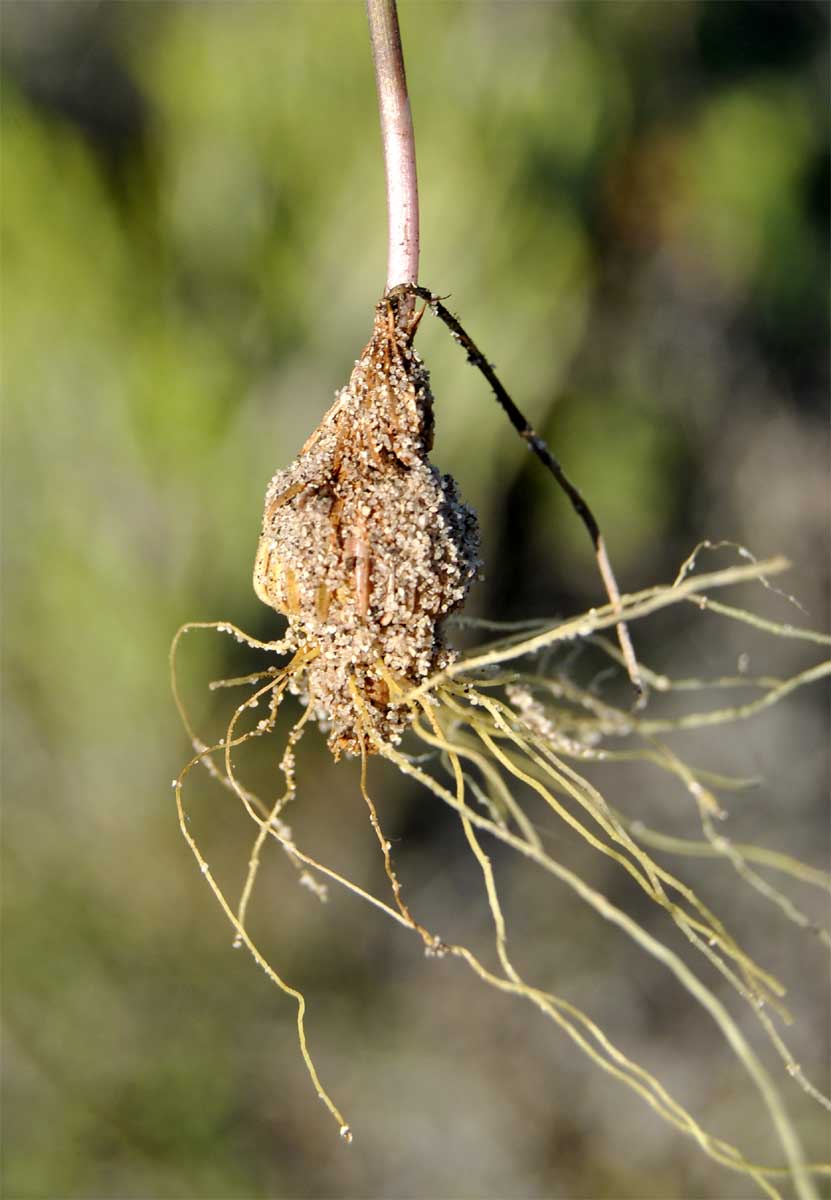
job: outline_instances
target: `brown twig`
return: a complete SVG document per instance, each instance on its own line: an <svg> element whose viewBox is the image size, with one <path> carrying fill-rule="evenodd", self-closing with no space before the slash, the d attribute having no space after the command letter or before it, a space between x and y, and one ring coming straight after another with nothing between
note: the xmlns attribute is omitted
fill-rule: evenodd
<svg viewBox="0 0 831 1200"><path fill-rule="evenodd" d="M502 384L491 365L455 317L430 290L413 284L401 286L394 291L398 294L408 293L425 300L435 315L447 326L456 342L465 350L469 362L480 370L490 385L496 398L516 430L531 450L551 474L568 497L575 511L583 522L592 540L600 573L613 608L619 611L621 607L620 593L597 521L581 493L569 479L543 439L539 436L515 404ZM627 671L637 694L638 708L645 702L646 691L626 624L621 621L616 628Z"/></svg>

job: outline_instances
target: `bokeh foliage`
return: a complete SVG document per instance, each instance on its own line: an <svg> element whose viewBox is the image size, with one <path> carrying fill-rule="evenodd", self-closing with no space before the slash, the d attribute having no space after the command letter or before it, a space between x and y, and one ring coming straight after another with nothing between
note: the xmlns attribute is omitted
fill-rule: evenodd
<svg viewBox="0 0 831 1200"><path fill-rule="evenodd" d="M616 1095L523 1012L482 994L449 965L424 964L416 947L342 900L320 910L274 859L259 920L281 969L309 992L317 1056L351 1088L355 1147L335 1145L294 1054L291 1011L230 945L230 938L177 836L168 786L187 750L169 700L165 656L172 631L184 619L225 617L269 637L277 620L254 599L249 583L265 483L315 426L363 345L384 273L383 182L364 12L361 3L9 3L4 4L2 232L5 570L5 1196L20 1197L435 1195L722 1196L743 1194ZM666 580L699 536L730 537L795 561L789 586L816 617L825 610L827 321L827 8L819 3L401 3L424 212L422 280L450 301L596 508L625 587ZM419 341L438 395L436 460L481 512L488 577L473 606L492 617L550 614L596 604L599 592L583 530L524 451L442 330L424 322ZM571 903L552 913L536 882L504 866L523 957L622 1021L633 1047L735 1136L762 1136L710 1034L663 978L641 968ZM771 781L731 810L733 828L823 865L824 708L810 695L752 730L718 735L705 748L712 761ZM375 789L400 846L402 875L431 879L409 899L436 926L453 919L470 939L488 925L455 829L380 766ZM301 796L291 822L371 886L381 873L349 763L335 769L311 736L301 753ZM810 1062L827 1030L814 948L791 962L785 926L740 901L734 918L799 985L797 1042ZM717 627L659 625L638 645L647 661L719 669L757 644ZM208 786L200 817L216 863L239 874L249 849L246 830ZM649 776L603 777L621 807L685 821L683 798ZM245 658L207 640L191 646L193 680L233 672ZM730 887L704 866L700 877L731 906ZM784 672L778 648L763 667Z"/></svg>

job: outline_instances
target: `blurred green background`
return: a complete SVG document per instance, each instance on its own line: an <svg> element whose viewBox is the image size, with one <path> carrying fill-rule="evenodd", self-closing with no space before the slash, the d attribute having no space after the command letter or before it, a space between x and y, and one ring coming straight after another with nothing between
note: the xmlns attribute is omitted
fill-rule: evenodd
<svg viewBox="0 0 831 1200"><path fill-rule="evenodd" d="M294 1040L294 1009L240 951L178 832L170 783L189 753L169 696L166 656L173 630L186 619L230 619L261 637L275 636L280 620L256 601L249 582L266 483L313 429L365 342L385 274L385 219L379 133L362 3L7 3L3 3L2 258L5 567L4 1008L4 1198L509 1197L747 1197L749 1185L720 1171L592 1068L531 1009L486 991L456 963L425 961L418 941L342 895L320 907L277 852L267 853L252 927L279 970L308 994L310 1043L323 1078L356 1131L347 1151L309 1086ZM423 220L421 280L449 300L597 511L625 590L668 580L699 537L738 539L760 555L784 551L795 565L786 583L821 627L827 607L828 7L818 2L401 3L401 18L416 130ZM520 964L532 980L587 1008L713 1129L767 1160L778 1157L762 1112L710 1024L667 978L557 888L493 851ZM510 618L574 612L602 599L584 530L529 456L443 329L425 320L418 338L437 393L436 463L456 475L483 522L487 577L469 611ZM827 865L827 697L817 688L755 722L676 743L695 762L763 778L757 789L730 800L729 832ZM488 954L492 939L480 882L451 815L379 766L370 779L412 908L427 924ZM702 864L687 872L759 958L793 984L793 1053L820 1086L828 1064L823 956L723 868ZM315 732L301 746L298 799L288 814L300 844L381 895L385 881L351 763L332 766ZM643 660L662 670L721 674L750 652L753 671L792 674L811 660L803 649L678 612L635 631ZM252 831L230 796L195 776L189 803L210 864L233 891L243 877ZM693 837L697 821L680 787L634 768L595 776L620 809ZM217 719L200 690L207 679L257 665L232 643L192 635L185 678L200 717ZM772 1063L814 1158L829 1153L823 1119ZM590 878L677 943L614 875L573 851ZM753 588L738 597L779 621L804 621L783 599ZM272 791L276 745L254 765Z"/></svg>

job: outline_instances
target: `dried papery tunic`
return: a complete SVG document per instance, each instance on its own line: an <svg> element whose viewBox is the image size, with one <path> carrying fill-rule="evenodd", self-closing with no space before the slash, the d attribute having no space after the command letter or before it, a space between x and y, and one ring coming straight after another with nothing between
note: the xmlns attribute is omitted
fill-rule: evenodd
<svg viewBox="0 0 831 1200"><path fill-rule="evenodd" d="M407 710L392 702L385 672L406 688L447 665L456 655L443 643L441 619L461 605L480 565L478 524L474 512L460 501L453 477L440 475L428 460L434 426L428 372L411 344L417 323L403 299L387 296L376 308L372 338L335 402L292 464L274 476L267 489L263 524L254 571L254 587L259 598L288 617L290 643L318 650L298 688L313 701L317 718L329 731L329 745L335 755L360 752L359 715L349 682L351 678L379 736L396 741L408 720Z"/></svg>

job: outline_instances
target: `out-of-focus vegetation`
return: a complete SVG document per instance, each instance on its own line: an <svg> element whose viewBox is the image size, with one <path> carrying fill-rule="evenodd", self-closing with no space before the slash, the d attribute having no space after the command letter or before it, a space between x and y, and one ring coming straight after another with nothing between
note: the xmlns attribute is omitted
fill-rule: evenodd
<svg viewBox="0 0 831 1200"><path fill-rule="evenodd" d="M315 1059L348 1102L357 1141L346 1151L311 1093L293 1041L294 1010L238 952L176 829L169 783L189 751L169 699L165 654L173 631L185 619L229 618L261 637L275 636L279 620L255 600L249 582L266 481L313 429L362 347L384 276L385 224L377 116L362 3L99 4L6 2L4 12L2 228L5 584L4 982L6 1019L3 1190L6 1197L514 1196L745 1197L746 1184L718 1171L597 1074L531 1012L484 991L451 962L425 962L415 940L341 896L320 907L275 853L263 869L256 931L284 975L307 991ZM787 582L819 625L827 603L827 8L819 3L403 3L401 14L418 145L423 221L422 282L445 295L596 508L624 588L668 580L698 537L728 537L795 563ZM725 1136L767 1159L770 1135L715 1032L672 983L571 902L494 853L525 972L612 1023L617 1038ZM499 619L578 611L601 597L584 532L444 334L425 320L418 338L438 395L435 461L456 475L485 527L486 576L471 609ZM697 763L765 780L729 800L728 832L827 866L827 713L821 693L805 693L756 722L678 744ZM372 782L414 911L433 927L490 945L482 888L451 818L379 764ZM695 879L756 957L793 983L791 1047L806 1070L827 1064L822 950L744 892L726 869L702 862ZM380 892L384 876L351 763L332 765L313 733L300 748L299 797L288 816L304 843ZM636 631L644 661L676 673L731 674L741 653L758 673L793 674L808 661L798 647L725 628L715 617L673 615ZM596 777L619 809L684 835L697 825L683 790L647 772L606 769ZM205 782L196 807L215 870L242 881L251 839L232 798ZM189 644L192 682L235 673L244 658L209 639ZM823 1121L797 1092L785 1092L814 1157L823 1155ZM804 620L783 599L757 589L740 598L779 620ZM632 899L621 882L587 859L586 873L620 902Z"/></svg>

